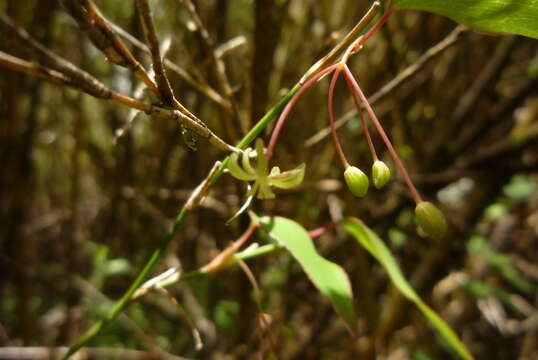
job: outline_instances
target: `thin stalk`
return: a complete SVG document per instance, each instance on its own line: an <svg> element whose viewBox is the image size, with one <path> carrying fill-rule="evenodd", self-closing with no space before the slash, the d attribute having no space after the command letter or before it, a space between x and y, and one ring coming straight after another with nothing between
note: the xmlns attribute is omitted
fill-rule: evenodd
<svg viewBox="0 0 538 360"><path fill-rule="evenodd" d="M414 200L417 204L423 201L422 200L401 160L389 139L384 130L381 124L377 118L360 87L347 66L346 64L344 67L344 74L353 87L352 93L354 97L358 96L366 109L379 134L384 142L388 150L396 164Z"/></svg>
<svg viewBox="0 0 538 360"><path fill-rule="evenodd" d="M383 15L375 25L364 35L358 38L347 48L342 57L340 62L343 64L346 64L350 56L354 53L360 50L367 40L373 36L384 24L388 19L392 15L393 11L392 7L391 6Z"/></svg>
<svg viewBox="0 0 538 360"><path fill-rule="evenodd" d="M360 105L356 96L353 96L353 100L358 114L360 118L363 131L367 140L368 145L374 162L378 160L378 156L369 131L367 122L363 113ZM347 77L345 77L348 88L353 94L353 86Z"/></svg>
<svg viewBox="0 0 538 360"><path fill-rule="evenodd" d="M300 85L304 83L318 72L336 62L338 57L355 42L357 38L366 27L377 14L381 7L380 1L375 1L363 17L349 33L345 36L343 40L339 43L326 55L315 63L303 76L300 81Z"/></svg>
<svg viewBox="0 0 538 360"><path fill-rule="evenodd" d="M274 129L268 146L266 155L267 157L267 162L269 163L273 153L275 146L284 124L291 110L295 105L303 93L318 80L323 76L334 70L340 64L334 64L321 71L316 74L302 85L297 92L289 102L284 109L280 115L278 119Z"/></svg>
<svg viewBox="0 0 538 360"><path fill-rule="evenodd" d="M393 12L393 8L389 6L389 8L383 15L380 19L363 37L357 42L356 47L360 47L383 26L385 22L389 19Z"/></svg>
<svg viewBox="0 0 538 360"><path fill-rule="evenodd" d="M339 76L341 72L341 64L334 72L330 83L328 97L328 104L327 102L329 124L333 141L338 155L343 167L346 169L350 166L346 158L344 153L340 142L337 135L334 123L334 111L333 106L334 90Z"/></svg>

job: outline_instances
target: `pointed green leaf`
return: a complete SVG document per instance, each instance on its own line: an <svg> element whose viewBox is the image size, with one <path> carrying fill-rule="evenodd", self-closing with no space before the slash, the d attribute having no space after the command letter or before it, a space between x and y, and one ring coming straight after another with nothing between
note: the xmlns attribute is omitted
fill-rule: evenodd
<svg viewBox="0 0 538 360"><path fill-rule="evenodd" d="M348 277L342 268L338 265L324 258L318 254L308 233L302 226L292 220L280 217L265 217L260 220L262 225L273 235L274 235L299 263L312 282L330 301L335 310L346 322L352 332L355 328L356 318L352 301L353 296L351 286Z"/></svg>
<svg viewBox="0 0 538 360"><path fill-rule="evenodd" d="M387 247L379 237L358 219L351 218L343 221L344 228L384 267L393 283L402 293L406 297L411 301L414 302L417 307L450 345L463 359L473 359L473 357L451 328L429 307L420 298L405 278L396 261Z"/></svg>
<svg viewBox="0 0 538 360"><path fill-rule="evenodd" d="M422 0L395 0L394 4L396 8L422 10L446 16L473 28L482 31L497 33L512 33L534 38L538 38L538 0L532 0Z"/></svg>

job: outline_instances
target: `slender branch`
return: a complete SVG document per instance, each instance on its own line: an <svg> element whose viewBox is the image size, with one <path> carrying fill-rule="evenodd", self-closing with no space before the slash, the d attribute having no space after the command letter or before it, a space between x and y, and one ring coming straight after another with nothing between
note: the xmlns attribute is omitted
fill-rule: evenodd
<svg viewBox="0 0 538 360"><path fill-rule="evenodd" d="M225 110L227 114L224 117L224 123L228 136L233 141L236 137L234 129L241 129L237 110L237 106L234 99L232 86L230 84L226 71L224 61L216 55L214 43L199 16L196 10L195 6L191 0L178 0L184 4L196 26L196 28L200 36L202 44L213 65L214 70L219 86L224 93L227 99ZM232 124L229 117L233 117L236 121L236 124Z"/></svg>
<svg viewBox="0 0 538 360"><path fill-rule="evenodd" d="M64 85L79 91L95 96L96 92L89 93L86 88L81 87L80 84L74 82L68 77L63 74L44 66L30 62L0 51L0 65L9 69L25 73L29 75L53 82L60 85ZM148 114L152 112L152 106L125 95L119 93L106 88L107 99L116 102L116 103L148 113ZM178 116L163 116L162 117L176 119Z"/></svg>
<svg viewBox="0 0 538 360"><path fill-rule="evenodd" d="M115 48L106 35L91 19L79 0L62 0L61 2L67 11L78 24L81 30L83 30L94 45L105 54L107 60L124 67L126 64L124 56Z"/></svg>
<svg viewBox="0 0 538 360"><path fill-rule="evenodd" d="M128 96L113 91L94 77L67 60L57 55L37 41L23 29L19 28L6 14L0 13L0 26L7 30L11 34L24 46L28 48L47 66L63 75L66 80L47 70L36 70L30 63L7 54L2 56L2 60L0 64L18 71L23 71L30 75L42 77L46 76L46 80L63 83L68 79L68 86L72 87L96 97L111 100L117 103L165 118L177 120L200 136L224 151L229 152L236 152L236 148L228 144L211 131L205 124L184 107L174 98L173 105L177 110L170 109L146 104ZM45 69L43 66L39 65L40 68Z"/></svg>
<svg viewBox="0 0 538 360"><path fill-rule="evenodd" d="M126 66L131 69L138 78L145 83L148 88L154 93L159 94L159 90L156 84L143 67L134 56L114 30L109 24L92 0L83 0L84 6L90 17L103 32L113 45L116 50L122 55L126 62Z"/></svg>
<svg viewBox="0 0 538 360"><path fill-rule="evenodd" d="M238 150L218 137L208 129L206 125L185 107L175 98L170 84L166 74L160 53L159 44L154 26L150 8L147 0L136 0L136 2L152 58L152 64L160 94L165 104L174 107L199 126L195 126L192 122L188 124L194 128L205 128L208 135L205 137L212 143L226 151L232 152Z"/></svg>
<svg viewBox="0 0 538 360"><path fill-rule="evenodd" d="M170 70L174 72L200 92L216 103L220 106L225 107L229 106L224 98L217 92L207 84L199 81L195 79L184 70L166 58L164 60L164 65ZM116 24L107 19L108 24L121 36L127 41L137 48L149 54L150 52L148 47Z"/></svg>
<svg viewBox="0 0 538 360"><path fill-rule="evenodd" d="M137 7L144 30L144 31L152 59L152 64L158 88L162 98L167 105L172 105L176 101L169 81L166 75L159 48L159 42L157 38L149 5L147 0L136 0Z"/></svg>
<svg viewBox="0 0 538 360"><path fill-rule="evenodd" d="M82 70L72 63L65 59L55 54L36 40L22 28L18 27L12 19L4 13L0 13L0 27L4 28L7 32L22 45L30 50L47 66L65 75L70 78L72 82L94 96L101 98L107 99L111 97L111 92L104 84L88 73Z"/></svg>
<svg viewBox="0 0 538 360"><path fill-rule="evenodd" d="M11 70L25 73L31 76L46 80L61 85L72 87L77 87L70 80L70 79L61 73L46 67L33 63L27 61L11 55L0 50L0 65Z"/></svg>

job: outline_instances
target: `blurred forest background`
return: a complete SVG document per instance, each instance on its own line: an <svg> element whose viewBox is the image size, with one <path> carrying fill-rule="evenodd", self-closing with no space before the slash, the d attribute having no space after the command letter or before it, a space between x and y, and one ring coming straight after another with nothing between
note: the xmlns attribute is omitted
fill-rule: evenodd
<svg viewBox="0 0 538 360"><path fill-rule="evenodd" d="M452 227L451 235L441 242L418 236L413 218L414 205L398 176L382 191L371 189L366 199L356 199L343 185L342 170L329 137L322 136L327 123L326 100L328 80L321 81L303 96L286 125L273 159L285 170L306 161L305 183L292 191L279 191L276 200L254 201L256 213L290 217L310 230L347 216L359 217L387 242L416 290L457 332L477 359L538 359L538 192L538 41L521 37L495 36L468 31L446 18L412 11L395 13L385 26L349 64L369 97L411 65L416 71L390 91L378 92L373 104L424 197L439 204ZM46 348L70 345L119 298L160 243L162 236L191 192L224 153L201 138L195 151L186 146L177 122L133 114L127 108L0 67L0 359L46 358ZM222 0L194 1L197 11L214 44L215 55L224 62L230 90L219 79L210 50L182 0L150 1L166 58L177 67L168 73L178 99L222 137L233 144L322 56L359 20L371 3L365 0ZM326 299L320 295L290 255L282 251L247 261L261 289L263 311L269 320L264 351L282 359L443 359L453 356L420 313L393 288L384 270L343 232L337 229L314 240L321 254L344 267L352 281L360 325L358 338L353 339ZM92 343L86 355L96 359L166 358L259 359L257 308L251 284L239 266L213 275L167 289L181 307L162 294L150 294L133 305ZM38 40L118 91L134 95L140 84L129 71L107 62L56 0L0 0L0 8ZM225 225L244 200L245 186L226 175L213 188L207 200L189 218L153 275L175 266L188 271L202 267L246 229L248 218ZM342 80L337 87L335 108L343 126L339 132L349 161L367 170L372 164L348 90ZM95 0L105 16L138 39L144 41L133 0ZM0 29L0 50L30 60L26 50ZM149 55L129 44L136 57L149 66ZM192 326L198 330L204 346L197 351ZM393 169L393 164L384 151L380 155ZM384 148L379 138L373 136L378 150ZM13 346L27 348L14 355Z"/></svg>

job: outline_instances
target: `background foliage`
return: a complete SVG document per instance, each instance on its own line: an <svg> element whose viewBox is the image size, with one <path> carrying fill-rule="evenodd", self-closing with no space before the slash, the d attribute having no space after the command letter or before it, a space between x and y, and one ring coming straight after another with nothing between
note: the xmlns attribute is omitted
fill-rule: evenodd
<svg viewBox="0 0 538 360"><path fill-rule="evenodd" d="M514 359L538 357L536 308L538 201L536 193L538 90L538 42L515 36L494 37L465 30L456 42L394 91L377 101L375 107L425 197L439 203L453 228L446 241L437 242L417 236L412 216L414 205L398 180L382 191L371 190L366 199L357 200L345 188L334 148L328 138L315 142L310 138L327 125L325 98L329 82L322 81L302 98L287 124L274 157L284 170L306 161L307 177L299 189L277 193L277 200L255 201L256 213L286 216L311 229L349 215L359 218L385 240L416 292L454 328L476 358ZM136 275L189 194L223 153L201 140L195 152L185 146L176 123L140 115L122 137L116 136L129 117L127 109L0 68L0 234L0 343L4 346L61 346L71 343L109 308L108 298L117 299ZM359 318L359 337L353 340L327 300L320 295L290 255L282 251L247 262L261 287L261 305L270 323L265 351L284 359L312 359L389 358L441 359L450 353L418 311L395 290L386 271L344 232L337 229L315 240L318 253L343 267L349 275ZM245 41L223 56L241 121L230 134L223 126L227 114L178 75L171 75L174 89L185 105L229 141L240 137L279 97L360 18L369 5L367 1L255 0L197 1L199 13L217 46L237 37ZM91 344L96 351L103 348L148 350L163 358L167 353L196 358L226 359L254 358L259 350L257 307L250 282L238 266L170 288L181 308L164 295L152 294L129 307L128 311ZM399 11L349 64L368 95L374 93L458 26L444 17L411 11ZM41 41L114 88L132 94L137 84L130 74L108 62L88 41L55 0L3 1L0 8ZM245 189L227 175L213 189L204 206L192 214L158 270L178 265L187 272L207 263L245 230L247 219L224 225L240 206ZM167 57L200 82L206 82L223 94L190 17L179 1L152 1L159 36L172 39ZM349 160L367 169L371 161L357 118L352 112L340 133ZM132 1L96 1L108 18L142 39ZM354 107L343 83L338 85L335 110L345 115ZM27 54L6 36L0 36L0 49L23 57ZM204 346L197 351L187 314L200 333ZM135 357L134 353L121 353L118 358Z"/></svg>

